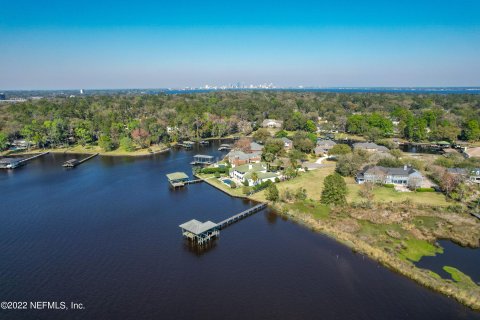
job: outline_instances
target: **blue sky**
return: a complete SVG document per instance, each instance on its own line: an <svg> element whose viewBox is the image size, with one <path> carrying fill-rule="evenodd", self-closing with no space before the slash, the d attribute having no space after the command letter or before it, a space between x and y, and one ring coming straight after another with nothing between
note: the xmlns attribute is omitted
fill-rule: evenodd
<svg viewBox="0 0 480 320"><path fill-rule="evenodd" d="M0 29L0 89L141 88L199 86L207 84L254 83L272 82L278 86L480 86L480 1L320 1L299 0L294 2L266 1L183 1L179 3L155 1L5 1L1 2Z"/></svg>

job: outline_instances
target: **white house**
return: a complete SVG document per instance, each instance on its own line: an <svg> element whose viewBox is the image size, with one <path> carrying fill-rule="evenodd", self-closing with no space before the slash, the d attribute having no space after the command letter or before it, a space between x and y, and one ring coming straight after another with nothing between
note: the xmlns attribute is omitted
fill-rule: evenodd
<svg viewBox="0 0 480 320"><path fill-rule="evenodd" d="M271 119L265 119L262 123L262 127L267 128L281 128L283 125L283 121L279 120Z"/></svg>
<svg viewBox="0 0 480 320"><path fill-rule="evenodd" d="M276 178L280 177L278 173L271 172L267 172L267 165L264 163L249 163L243 165L237 166L231 169L229 175L235 182L243 184L247 182L249 186L253 186L264 182L269 181L275 182Z"/></svg>

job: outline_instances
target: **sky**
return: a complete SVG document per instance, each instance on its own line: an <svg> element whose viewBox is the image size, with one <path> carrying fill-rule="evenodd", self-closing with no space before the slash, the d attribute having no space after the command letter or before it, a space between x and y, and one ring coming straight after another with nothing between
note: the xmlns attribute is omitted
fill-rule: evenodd
<svg viewBox="0 0 480 320"><path fill-rule="evenodd" d="M279 87L302 86L328 87L457 86L480 86L480 0L437 1L423 0L384 1L372 0L358 1L338 0L255 1L251 0L235 1L130 1L92 0L76 1L0 0L0 90L27 89L64 89L169 88L197 87L207 85L226 85L239 82L246 84L272 83Z"/></svg>

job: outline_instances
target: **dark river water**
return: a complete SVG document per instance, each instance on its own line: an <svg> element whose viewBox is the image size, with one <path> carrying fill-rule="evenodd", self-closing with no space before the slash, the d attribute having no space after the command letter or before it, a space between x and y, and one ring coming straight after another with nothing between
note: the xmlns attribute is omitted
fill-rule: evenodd
<svg viewBox="0 0 480 320"><path fill-rule="evenodd" d="M480 319L480 313L475 313L451 299L431 291L385 268L326 237L283 219L266 209L225 229L211 248L203 252L190 248L182 238L178 225L191 219L218 221L254 205L248 201L232 198L204 183L191 185L182 190L171 191L164 174L176 171L191 172L192 155L198 152L220 156L215 146L189 151L176 151L144 158L98 157L70 170L61 167L62 162L73 156L49 155L32 161L22 168L0 172L0 301L52 301L79 302L85 306L84 310L0 310L0 319L408 319Z"/></svg>
<svg viewBox="0 0 480 320"><path fill-rule="evenodd" d="M472 280L480 285L480 249L476 248L474 249L460 246L448 240L442 240L438 243L444 250L443 254L438 254L434 256L423 256L420 261L416 263L417 266L422 268L429 269L437 273L446 279L451 279L450 274L443 270L443 266L450 266L458 269L472 278Z"/></svg>

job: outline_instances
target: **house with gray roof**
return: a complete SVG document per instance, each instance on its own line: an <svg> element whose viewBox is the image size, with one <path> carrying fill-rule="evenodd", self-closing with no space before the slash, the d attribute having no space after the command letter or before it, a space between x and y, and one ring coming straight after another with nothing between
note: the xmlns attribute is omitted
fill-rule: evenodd
<svg viewBox="0 0 480 320"><path fill-rule="evenodd" d="M467 180L474 183L479 183L480 185L480 168L467 169L465 168L449 168L448 167L447 172L456 177L457 177L462 180Z"/></svg>
<svg viewBox="0 0 480 320"><path fill-rule="evenodd" d="M241 150L231 150L226 156L227 159L232 166L238 166L243 165L249 163L256 163L261 161L261 152L253 152L247 153Z"/></svg>
<svg viewBox="0 0 480 320"><path fill-rule="evenodd" d="M409 166L399 167L399 168L376 166L366 166L361 172L357 174L356 179L357 183L360 184L367 182L373 183L390 184L406 186L410 186L416 188L420 187L425 179L421 173L415 169Z"/></svg>
<svg viewBox="0 0 480 320"><path fill-rule="evenodd" d="M264 147L264 146L260 144L255 142L251 142L250 145L250 152L262 152L262 151Z"/></svg>
<svg viewBox="0 0 480 320"><path fill-rule="evenodd" d="M279 139L282 140L284 144L284 148L287 150L289 150L293 148L293 141L285 137L283 137Z"/></svg>
<svg viewBox="0 0 480 320"><path fill-rule="evenodd" d="M322 140L317 140L316 146L314 150L314 151L317 156L325 154L327 154L331 148L332 149L336 144L336 142L326 139L320 139Z"/></svg>
<svg viewBox="0 0 480 320"><path fill-rule="evenodd" d="M361 142L359 143L354 143L353 145L353 149L356 150L364 150L368 152L387 152L390 150L384 146L377 145L376 143L368 142Z"/></svg>

